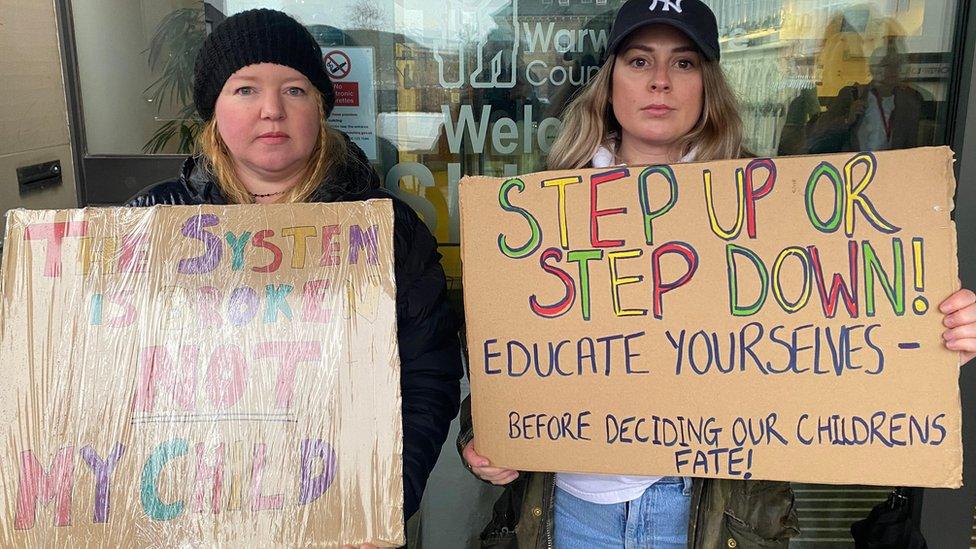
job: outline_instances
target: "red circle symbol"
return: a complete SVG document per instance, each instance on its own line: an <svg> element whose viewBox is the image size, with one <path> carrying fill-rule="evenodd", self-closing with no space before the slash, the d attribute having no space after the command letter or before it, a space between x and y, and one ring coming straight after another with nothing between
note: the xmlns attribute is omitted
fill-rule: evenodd
<svg viewBox="0 0 976 549"><path fill-rule="evenodd" d="M325 65L329 75L333 80L339 80L349 76L351 69L351 61L347 54L339 50L333 50L324 55L324 59Z"/></svg>

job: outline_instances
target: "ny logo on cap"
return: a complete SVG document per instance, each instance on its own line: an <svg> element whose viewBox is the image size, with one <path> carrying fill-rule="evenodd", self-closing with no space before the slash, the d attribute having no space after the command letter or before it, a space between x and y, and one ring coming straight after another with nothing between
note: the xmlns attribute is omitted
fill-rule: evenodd
<svg viewBox="0 0 976 549"><path fill-rule="evenodd" d="M678 13L682 12L681 8L681 4L682 0L652 0L648 10L652 11L657 10L660 3L661 6L661 11L671 11L672 9Z"/></svg>

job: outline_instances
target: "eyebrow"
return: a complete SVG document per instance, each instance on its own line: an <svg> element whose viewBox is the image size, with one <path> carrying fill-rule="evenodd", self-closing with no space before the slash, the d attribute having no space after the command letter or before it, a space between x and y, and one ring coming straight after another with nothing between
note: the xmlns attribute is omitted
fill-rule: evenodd
<svg viewBox="0 0 976 549"><path fill-rule="evenodd" d="M233 75L227 79L230 80L236 80L248 82L256 82L260 80L259 78L252 76L237 75ZM305 82L302 78L294 77L282 81L281 84L286 84L298 82L299 83L303 83Z"/></svg>
<svg viewBox="0 0 976 549"><path fill-rule="evenodd" d="M628 47L624 52L625 53L629 52L630 50L635 49L652 53L656 51L655 48L650 47L642 44L635 44ZM692 52L698 53L699 49L695 47L690 45L688 46L680 46L671 50L671 53L675 53Z"/></svg>

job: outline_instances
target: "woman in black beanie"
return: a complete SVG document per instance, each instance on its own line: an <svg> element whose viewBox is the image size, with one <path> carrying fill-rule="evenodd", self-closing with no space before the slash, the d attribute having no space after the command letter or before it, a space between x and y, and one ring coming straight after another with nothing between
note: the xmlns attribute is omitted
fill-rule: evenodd
<svg viewBox="0 0 976 549"><path fill-rule="evenodd" d="M408 518L417 510L426 481L459 407L459 382L462 372L456 320L446 300L446 284L435 239L409 206L384 191L363 152L326 121L334 103L333 86L324 69L321 50L309 32L295 20L278 11L255 9L230 16L203 43L195 64L194 103L206 124L198 139L198 154L185 159L179 178L152 186L131 199L127 206L271 203L276 202L334 202L392 198L394 209L394 266L396 282L397 328L400 357L403 431L404 518Z"/></svg>

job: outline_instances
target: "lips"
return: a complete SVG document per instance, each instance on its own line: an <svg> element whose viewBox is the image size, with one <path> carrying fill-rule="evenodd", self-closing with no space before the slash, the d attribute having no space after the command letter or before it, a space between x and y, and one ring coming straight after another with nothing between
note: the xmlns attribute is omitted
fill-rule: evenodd
<svg viewBox="0 0 976 549"><path fill-rule="evenodd" d="M651 114L660 115L666 114L674 109L668 105L660 104L651 104L641 108L641 111L646 112Z"/></svg>
<svg viewBox="0 0 976 549"><path fill-rule="evenodd" d="M259 135L257 139L262 142L271 144L280 143L289 140L289 135L283 132L272 131L274 132L267 132Z"/></svg>

